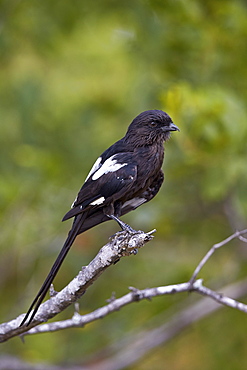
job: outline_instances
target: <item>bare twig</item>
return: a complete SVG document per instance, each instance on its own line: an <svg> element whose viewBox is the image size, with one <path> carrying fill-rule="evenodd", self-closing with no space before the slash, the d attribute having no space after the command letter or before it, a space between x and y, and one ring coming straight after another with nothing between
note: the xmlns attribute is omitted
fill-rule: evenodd
<svg viewBox="0 0 247 370"><path fill-rule="evenodd" d="M232 240L236 238L238 238L243 241L247 241L246 239L242 237L242 235L247 233L247 229L245 229L241 231L237 231L233 234L224 240L220 242L213 245L212 247L202 259L197 266L190 280L191 284L193 285L199 273L203 267L207 262L212 255L213 255L216 250L227 244Z"/></svg>
<svg viewBox="0 0 247 370"><path fill-rule="evenodd" d="M240 235L238 238L240 238L238 239L244 242L247 243L247 238L244 237Z"/></svg>

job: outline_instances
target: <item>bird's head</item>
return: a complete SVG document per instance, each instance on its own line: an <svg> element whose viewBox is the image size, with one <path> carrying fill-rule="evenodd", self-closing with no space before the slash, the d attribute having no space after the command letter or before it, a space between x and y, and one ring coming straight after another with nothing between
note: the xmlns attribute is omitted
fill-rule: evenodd
<svg viewBox="0 0 247 370"><path fill-rule="evenodd" d="M136 146L140 146L149 145L157 141L165 141L169 139L171 131L179 131L179 129L172 121L172 120L168 114L160 110L149 110L141 113L133 120L129 127L127 131L126 138L132 141Z"/></svg>

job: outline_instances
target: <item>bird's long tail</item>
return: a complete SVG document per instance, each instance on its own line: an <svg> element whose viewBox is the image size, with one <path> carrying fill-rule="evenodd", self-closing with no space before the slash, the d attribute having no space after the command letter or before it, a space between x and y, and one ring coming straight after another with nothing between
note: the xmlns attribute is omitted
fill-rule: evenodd
<svg viewBox="0 0 247 370"><path fill-rule="evenodd" d="M65 242L61 250L50 271L39 291L32 303L20 325L23 326L27 321L27 327L31 323L37 311L50 287L50 286L59 270L67 254L75 239L78 234L80 228L84 221L87 216L87 211L81 214L76 217L71 229ZM34 311L31 313L32 309Z"/></svg>

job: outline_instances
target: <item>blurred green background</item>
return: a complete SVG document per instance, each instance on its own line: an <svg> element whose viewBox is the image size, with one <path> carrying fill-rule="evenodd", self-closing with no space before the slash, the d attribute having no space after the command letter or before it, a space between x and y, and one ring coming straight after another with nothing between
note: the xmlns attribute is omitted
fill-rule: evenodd
<svg viewBox="0 0 247 370"><path fill-rule="evenodd" d="M123 218L135 228L147 230L157 229L155 239L139 252L137 256L123 259L101 276L80 301L80 313L87 313L104 304L114 291L117 297L128 292L128 286L143 288L182 282L189 279L195 266L211 245L225 238L237 229L246 228L247 208L247 144L246 74L247 70L247 6L245 1L220 0L198 1L169 0L85 1L65 0L55 1L1 0L0 5L0 134L1 159L0 196L1 207L0 312L1 322L9 320L26 311L60 249L70 227L70 221L63 223L59 222L69 208L94 161L108 146L124 135L128 125L137 114L146 109L162 109L168 112L180 129L166 145L165 171L166 181L157 197L150 203ZM200 298L186 295L156 298L151 302L143 302L125 308L116 314L81 329L27 337L24 345L18 337L1 345L1 352L35 363L68 364L81 363L84 359L110 344L116 343L127 333L149 328L149 321L160 315L162 325L175 312ZM243 313L225 308L215 314L194 325L164 346L150 353L132 367L139 370L169 368L182 370L247 369L247 343L246 339L247 319ZM86 232L78 238L55 281L55 289L59 290L74 277L82 266L88 263L118 228L113 221ZM200 274L211 288L216 289L246 276L247 247L236 240L216 254ZM69 318L73 313L72 307L55 319Z"/></svg>

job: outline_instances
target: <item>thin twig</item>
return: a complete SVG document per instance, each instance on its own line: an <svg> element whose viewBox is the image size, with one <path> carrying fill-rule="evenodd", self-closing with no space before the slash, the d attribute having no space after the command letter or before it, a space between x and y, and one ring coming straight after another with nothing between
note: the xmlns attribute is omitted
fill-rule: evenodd
<svg viewBox="0 0 247 370"><path fill-rule="evenodd" d="M238 238L243 241L247 241L246 239L241 236L246 233L247 233L247 229L245 229L241 231L237 231L233 234L224 240L220 242L213 245L212 247L202 259L199 263L194 271L190 280L192 286L195 281L199 273L203 267L207 262L212 255L213 255L216 250L227 244L232 240L235 238Z"/></svg>

